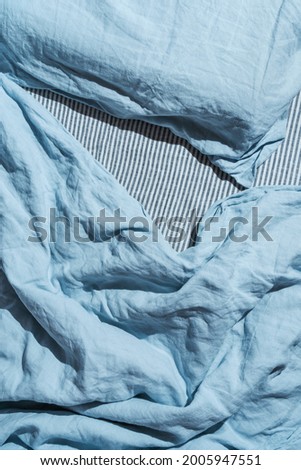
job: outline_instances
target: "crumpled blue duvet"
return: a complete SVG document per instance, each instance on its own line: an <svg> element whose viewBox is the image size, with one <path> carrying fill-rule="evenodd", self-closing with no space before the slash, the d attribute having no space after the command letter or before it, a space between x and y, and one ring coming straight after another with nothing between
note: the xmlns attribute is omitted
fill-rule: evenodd
<svg viewBox="0 0 301 470"><path fill-rule="evenodd" d="M201 225L197 245L177 255L159 235L156 242L156 229L139 203L129 196L116 180L85 151L40 104L19 87L2 76L0 94L1 116L0 167L1 215L0 395L0 444L3 449L25 448L34 449L162 449L176 447L186 449L301 449L301 260L301 192L299 187L258 188L245 191L214 205L204 219L215 217L210 230L206 224ZM57 218L55 241L37 227L35 233L29 223L32 217L41 217L39 226L46 230L51 207ZM118 208L123 219L118 230L112 222L91 223L103 208L110 217ZM66 218L73 236L76 225L85 241L65 240ZM265 233L256 231L255 208L260 222L266 218ZM141 226L135 216L147 221Z"/></svg>

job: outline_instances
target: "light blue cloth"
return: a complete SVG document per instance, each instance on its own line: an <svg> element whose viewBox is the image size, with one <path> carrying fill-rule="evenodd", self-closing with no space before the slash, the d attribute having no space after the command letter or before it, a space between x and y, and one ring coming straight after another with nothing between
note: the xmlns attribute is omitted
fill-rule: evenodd
<svg viewBox="0 0 301 470"><path fill-rule="evenodd" d="M52 0L48 2L41 0L0 0L0 70L22 85L53 89L79 99L119 117L141 119L170 128L174 133L186 139L203 153L209 155L210 160L247 188L252 184L257 167L268 157L284 137L289 104L301 87L301 17L300 0L181 0L149 1L133 0Z"/></svg>
<svg viewBox="0 0 301 470"><path fill-rule="evenodd" d="M301 219L301 187L259 188L243 192L214 205L204 219L217 218L200 226L198 245L177 255L161 237L155 243L156 231L143 209L62 127L42 106L18 86L1 76L0 102L1 112L0 158L1 230L0 391L0 444L2 449L26 448L41 449L107 449L178 448L281 449L301 448L301 240L299 234ZM90 242L64 241L64 222L57 222L56 242L51 241L48 225L50 208L59 216L68 218L73 230L77 216L80 220L81 237L89 235ZM117 208L125 219L117 231L111 223L99 223L94 237L88 217L97 217L102 208L111 216ZM48 237L43 241L29 241L28 237L38 238L27 223L34 216L45 217L47 221L38 223L40 228L48 229ZM134 224L134 217L144 217L145 227ZM133 237L146 237L144 241L134 242Z"/></svg>

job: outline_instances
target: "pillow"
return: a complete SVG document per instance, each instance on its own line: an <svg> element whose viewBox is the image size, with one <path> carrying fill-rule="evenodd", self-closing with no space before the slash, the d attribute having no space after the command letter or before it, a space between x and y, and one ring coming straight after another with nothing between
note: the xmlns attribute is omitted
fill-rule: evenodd
<svg viewBox="0 0 301 470"><path fill-rule="evenodd" d="M142 2L138 0L54 0L47 2L40 0L0 0L1 21L0 42L1 54L0 69L21 85L55 90L83 101L120 118L140 119L167 127L177 135L185 138L220 168L232 176L243 186L249 187L254 179L256 167L266 159L284 137L290 101L301 87L301 11L299 0L222 0L170 0Z"/></svg>

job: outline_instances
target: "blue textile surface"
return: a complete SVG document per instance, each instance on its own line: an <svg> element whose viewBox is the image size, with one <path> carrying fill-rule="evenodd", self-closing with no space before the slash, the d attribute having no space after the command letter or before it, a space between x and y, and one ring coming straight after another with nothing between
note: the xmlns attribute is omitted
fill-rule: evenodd
<svg viewBox="0 0 301 470"><path fill-rule="evenodd" d="M2 449L125 449L158 448L208 449L236 448L301 449L301 288L301 240L298 236L301 219L301 187L263 187L245 191L216 204L209 210L201 227L197 245L180 254L175 253L156 231L144 210L62 127L40 104L10 80L1 75L0 103L1 109L0 172L1 212L0 407L0 444ZM110 217L120 208L120 228L100 217L93 234L93 220L103 208ZM50 210L56 211L55 234L49 225ZM28 221L40 216L35 232ZM70 225L70 240L65 236Z"/></svg>
<svg viewBox="0 0 301 470"><path fill-rule="evenodd" d="M54 0L46 3L42 0L0 0L0 48L1 56L0 69L22 85L53 89L79 99L121 118L137 118L168 127L176 134L185 138L223 170L236 178L238 182L247 187L252 184L257 166L270 156L284 136L289 104L301 87L301 12L299 0L228 0L221 2L214 0L156 1L125 0L115 1L84 0Z"/></svg>

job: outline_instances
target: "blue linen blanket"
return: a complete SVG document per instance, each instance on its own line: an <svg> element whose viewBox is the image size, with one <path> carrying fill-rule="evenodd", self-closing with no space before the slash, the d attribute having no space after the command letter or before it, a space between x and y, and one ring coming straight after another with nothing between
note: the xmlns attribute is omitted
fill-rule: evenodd
<svg viewBox="0 0 301 470"><path fill-rule="evenodd" d="M299 187L258 188L245 191L215 204L206 215L200 227L196 246L179 255L164 241L139 203L129 196L116 180L85 151L40 104L1 74L0 104L1 114L0 167L1 217L0 395L0 444L2 449L140 449L144 448L223 449L301 449L301 240L299 234L301 219L301 192Z"/></svg>

